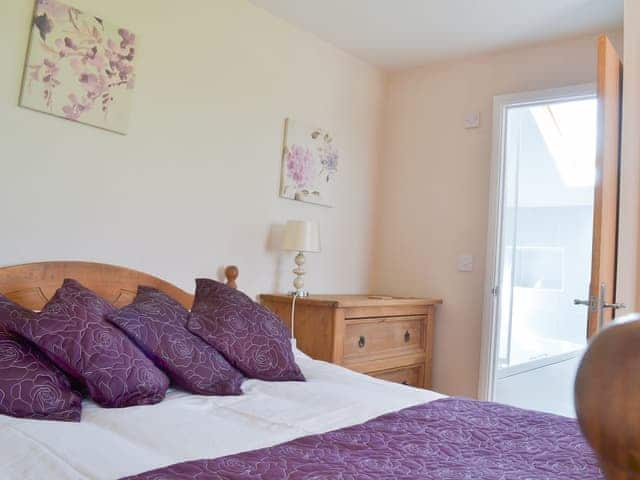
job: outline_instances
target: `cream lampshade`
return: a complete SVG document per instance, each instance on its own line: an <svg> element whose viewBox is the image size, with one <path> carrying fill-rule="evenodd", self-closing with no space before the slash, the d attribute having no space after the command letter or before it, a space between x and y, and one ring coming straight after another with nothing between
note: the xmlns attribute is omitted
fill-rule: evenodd
<svg viewBox="0 0 640 480"><path fill-rule="evenodd" d="M304 268L305 259L304 252L320 252L320 246L319 227L316 222L308 221L289 220L285 227L282 249L286 251L297 251L298 253L295 258L296 268L292 271L296 276L293 283L295 289L292 293L297 296L308 296L308 292L304 288L304 276L306 272Z"/></svg>

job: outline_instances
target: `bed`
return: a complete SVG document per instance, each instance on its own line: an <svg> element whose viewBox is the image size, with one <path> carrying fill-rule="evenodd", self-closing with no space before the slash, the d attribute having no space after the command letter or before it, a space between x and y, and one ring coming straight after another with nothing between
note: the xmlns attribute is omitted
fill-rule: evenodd
<svg viewBox="0 0 640 480"><path fill-rule="evenodd" d="M48 422L0 416L0 479L104 480L129 477L144 480L177 479L378 478L465 479L490 480L559 479L596 480L603 478L594 453L589 449L574 420L481 402L451 398L429 391L374 379L331 364L314 360L299 351L293 352L307 382L268 382L248 379L242 386L244 395L235 397L199 396L171 389L165 400L156 405L106 410L85 399L81 423ZM0 293L32 310L40 310L65 278L74 278L120 307L132 301L138 285L149 285L161 289L189 308L193 297L170 283L144 273L117 266L80 262L49 262L0 268ZM236 268L227 269L227 283L235 286Z"/></svg>

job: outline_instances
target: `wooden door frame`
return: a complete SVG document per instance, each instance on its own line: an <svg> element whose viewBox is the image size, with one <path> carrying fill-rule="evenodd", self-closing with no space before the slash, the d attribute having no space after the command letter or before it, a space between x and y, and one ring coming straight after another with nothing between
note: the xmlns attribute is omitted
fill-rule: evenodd
<svg viewBox="0 0 640 480"><path fill-rule="evenodd" d="M501 259L498 255L502 248L502 220L504 193L505 151L506 141L505 134L508 108L549 103L556 101L567 101L592 98L597 98L597 83L587 83L556 88L518 93L495 96L493 104L493 141L490 182L490 199L488 219L486 270L483 296L484 300L481 353L478 388L478 399L483 400L492 400L494 395L495 368L499 340L498 317L500 312L499 293L494 296L494 290L501 282Z"/></svg>

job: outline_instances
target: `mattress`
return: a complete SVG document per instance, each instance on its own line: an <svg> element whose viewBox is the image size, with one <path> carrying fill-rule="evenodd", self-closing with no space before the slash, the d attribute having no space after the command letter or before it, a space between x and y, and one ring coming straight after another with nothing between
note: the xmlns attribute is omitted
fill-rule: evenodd
<svg viewBox="0 0 640 480"><path fill-rule="evenodd" d="M0 415L0 480L80 480L115 479L186 461L206 458L211 459L272 446L299 438L360 424L381 415L444 398L437 393L387 382L356 373L335 365L313 360L297 350L296 359L308 382L266 382L248 379L243 385L244 395L232 397L212 397L198 396L175 390L169 391L165 400L157 405L104 410L88 400L83 403L82 422L67 423L17 419Z"/></svg>

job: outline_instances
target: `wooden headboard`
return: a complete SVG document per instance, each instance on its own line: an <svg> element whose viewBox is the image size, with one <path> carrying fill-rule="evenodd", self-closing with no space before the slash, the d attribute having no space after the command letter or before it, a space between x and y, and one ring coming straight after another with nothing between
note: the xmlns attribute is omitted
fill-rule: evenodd
<svg viewBox="0 0 640 480"><path fill-rule="evenodd" d="M193 295L160 278L124 267L98 263L71 261L55 261L19 265L0 268L0 293L26 308L33 310L40 310L60 286L65 278L72 278L94 291L118 307L132 303L139 285L151 286L166 293L190 310L192 305ZM225 270L227 285L237 289L238 268L230 265Z"/></svg>

